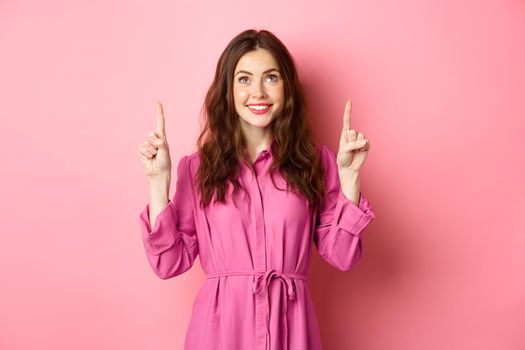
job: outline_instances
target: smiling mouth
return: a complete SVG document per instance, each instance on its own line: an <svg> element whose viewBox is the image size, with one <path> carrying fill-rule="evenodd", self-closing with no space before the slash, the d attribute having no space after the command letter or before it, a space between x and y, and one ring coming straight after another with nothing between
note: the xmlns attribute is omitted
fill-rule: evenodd
<svg viewBox="0 0 525 350"><path fill-rule="evenodd" d="M273 105L250 105L252 106L248 106L248 107L253 113L258 114L263 114L267 112L270 108Z"/></svg>

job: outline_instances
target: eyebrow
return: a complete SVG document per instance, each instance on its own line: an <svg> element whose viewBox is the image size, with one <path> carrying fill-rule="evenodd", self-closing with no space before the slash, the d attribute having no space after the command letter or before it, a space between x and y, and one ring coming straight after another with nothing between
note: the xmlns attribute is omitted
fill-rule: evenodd
<svg viewBox="0 0 525 350"><path fill-rule="evenodd" d="M235 74L235 76L240 73L248 74L249 75L253 75L252 73L247 71L241 70L239 71ZM279 70L275 68L270 68L272 69L269 69L263 72L263 74L264 74L268 73L272 71L276 71L279 72Z"/></svg>

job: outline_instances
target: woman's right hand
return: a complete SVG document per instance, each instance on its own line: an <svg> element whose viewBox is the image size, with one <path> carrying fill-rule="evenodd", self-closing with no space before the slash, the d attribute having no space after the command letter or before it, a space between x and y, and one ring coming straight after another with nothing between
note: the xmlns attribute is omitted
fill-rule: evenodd
<svg viewBox="0 0 525 350"><path fill-rule="evenodd" d="M157 102L157 125L156 132L150 132L144 143L139 148L139 157L145 169L146 175L151 178L154 178L160 175L169 177L171 173L171 161L169 153L169 149L165 133L165 119L161 102Z"/></svg>

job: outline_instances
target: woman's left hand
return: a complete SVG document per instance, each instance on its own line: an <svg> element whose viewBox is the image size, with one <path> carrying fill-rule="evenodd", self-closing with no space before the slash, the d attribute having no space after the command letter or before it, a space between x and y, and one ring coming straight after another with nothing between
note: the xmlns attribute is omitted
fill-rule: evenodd
<svg viewBox="0 0 525 350"><path fill-rule="evenodd" d="M366 159L370 147L370 143L364 136L364 134L355 130L350 128L351 101L349 100L346 104L343 119L343 128L340 140L339 149L337 155L337 162L339 171L347 172L353 172L358 173L361 169Z"/></svg>

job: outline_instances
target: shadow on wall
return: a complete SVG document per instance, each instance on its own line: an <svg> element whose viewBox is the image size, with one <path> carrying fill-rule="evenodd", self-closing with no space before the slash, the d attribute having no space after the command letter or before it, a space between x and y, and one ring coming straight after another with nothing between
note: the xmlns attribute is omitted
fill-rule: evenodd
<svg viewBox="0 0 525 350"><path fill-rule="evenodd" d="M351 271L343 272L328 264L313 246L309 277L309 284L316 309L324 348L328 350L353 349L361 349L363 344L356 343L362 336L363 331L368 334L379 334L382 326L377 324L394 298L408 288L404 272L416 263L414 254L399 250L400 246L411 247L400 242L404 237L396 234L410 229L408 220L386 223L378 199L385 203L390 201L383 195L389 192L378 187L383 182L369 178L361 181L361 189L368 198L377 217L364 231L362 241L363 253L360 261ZM349 70L356 68L349 65L344 67L338 66L340 59L333 65L322 64L331 56L326 53L331 52L338 55L348 55L351 61L351 53L341 52L341 48L333 47L321 48L317 46L311 49L309 43L296 43L291 50L296 62L300 77L305 89L310 115L310 122L320 143L326 144L337 153L342 124L345 100L357 98L349 93L360 88L352 88L352 76L356 75ZM367 129L360 130L359 122L353 114L351 121L353 127L367 135ZM404 214L389 212L396 211L395 207L387 213L389 217L402 218ZM373 137L370 156L374 157Z"/></svg>

